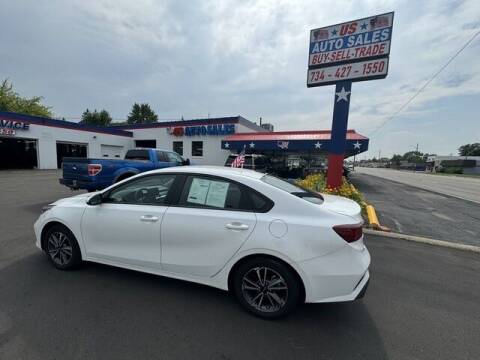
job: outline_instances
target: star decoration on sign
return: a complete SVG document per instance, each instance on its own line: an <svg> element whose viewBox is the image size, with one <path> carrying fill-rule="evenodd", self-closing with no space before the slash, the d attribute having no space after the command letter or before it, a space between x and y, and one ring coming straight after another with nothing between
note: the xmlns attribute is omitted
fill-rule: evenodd
<svg viewBox="0 0 480 360"><path fill-rule="evenodd" d="M337 102L344 100L348 102L348 96L350 93L350 91L345 91L345 89L343 86L341 91L336 93L336 94L338 97Z"/></svg>
<svg viewBox="0 0 480 360"><path fill-rule="evenodd" d="M332 36L338 35L337 34L337 30L334 28L332 32L331 31Z"/></svg>
<svg viewBox="0 0 480 360"><path fill-rule="evenodd" d="M355 149L356 149L360 150L361 146L361 143L359 143L358 139L357 142L353 144L354 148Z"/></svg>
<svg viewBox="0 0 480 360"><path fill-rule="evenodd" d="M255 146L256 145L252 142L249 144L250 148L254 148Z"/></svg>
<svg viewBox="0 0 480 360"><path fill-rule="evenodd" d="M360 27L361 27L361 30L366 30L368 25L366 22L363 22Z"/></svg>
<svg viewBox="0 0 480 360"><path fill-rule="evenodd" d="M225 148L229 148L229 145L231 145L227 142L225 142L224 145Z"/></svg>
<svg viewBox="0 0 480 360"><path fill-rule="evenodd" d="M322 144L321 143L317 141L315 144L314 143L316 149L320 149Z"/></svg>

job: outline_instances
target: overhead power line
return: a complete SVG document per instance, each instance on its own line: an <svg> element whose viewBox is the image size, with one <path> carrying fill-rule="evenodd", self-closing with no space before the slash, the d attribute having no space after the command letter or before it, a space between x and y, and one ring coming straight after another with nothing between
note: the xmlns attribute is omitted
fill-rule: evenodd
<svg viewBox="0 0 480 360"><path fill-rule="evenodd" d="M396 111L391 115L381 124L368 135L370 137L379 130L386 124L394 118L408 106L427 86L447 67L466 47L474 40L476 36L480 34L480 30L473 34L473 35L453 56L449 58L447 62L428 79L405 103Z"/></svg>

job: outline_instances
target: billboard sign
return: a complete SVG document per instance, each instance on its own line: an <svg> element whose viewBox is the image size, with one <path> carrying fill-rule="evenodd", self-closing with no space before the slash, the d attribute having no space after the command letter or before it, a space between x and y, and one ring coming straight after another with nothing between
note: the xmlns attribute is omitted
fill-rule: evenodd
<svg viewBox="0 0 480 360"><path fill-rule="evenodd" d="M328 66L328 67L312 69L308 71L308 85L311 86L330 85L343 80L357 81L383 78L387 75L388 69L388 58L380 58L382 59L377 59L352 63L340 65Z"/></svg>
<svg viewBox="0 0 480 360"><path fill-rule="evenodd" d="M394 12L383 14L311 30L310 35L307 87L327 85L343 80L358 81L377 79L386 77L388 70L388 58L390 51ZM321 68L325 68L323 73L326 78L320 79L322 72L312 71ZM339 65L352 64L351 67L343 67ZM384 59L379 63L372 60ZM353 65L360 61L362 65ZM377 67L383 67L379 71Z"/></svg>

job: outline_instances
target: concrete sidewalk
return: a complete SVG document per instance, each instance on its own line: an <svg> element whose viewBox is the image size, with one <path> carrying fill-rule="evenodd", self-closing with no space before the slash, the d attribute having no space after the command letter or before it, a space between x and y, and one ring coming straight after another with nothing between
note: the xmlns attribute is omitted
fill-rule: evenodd
<svg viewBox="0 0 480 360"><path fill-rule="evenodd" d="M420 172L402 171L389 169L356 167L354 172L375 176L386 179L423 189L473 202L480 204L480 177L466 177L428 174Z"/></svg>

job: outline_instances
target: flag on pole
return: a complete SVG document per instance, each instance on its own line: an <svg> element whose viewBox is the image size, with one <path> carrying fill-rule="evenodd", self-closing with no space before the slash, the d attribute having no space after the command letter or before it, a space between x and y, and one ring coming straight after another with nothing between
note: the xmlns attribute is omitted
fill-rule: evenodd
<svg viewBox="0 0 480 360"><path fill-rule="evenodd" d="M237 155L237 157L232 161L231 166L233 168L243 168L243 167L245 160L245 150L243 149L241 153Z"/></svg>

